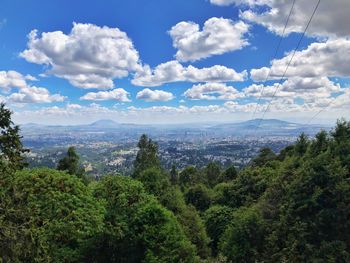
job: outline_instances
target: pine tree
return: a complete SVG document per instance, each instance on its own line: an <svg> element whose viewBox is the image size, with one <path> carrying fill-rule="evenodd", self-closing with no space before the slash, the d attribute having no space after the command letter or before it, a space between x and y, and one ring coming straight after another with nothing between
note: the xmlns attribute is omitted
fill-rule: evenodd
<svg viewBox="0 0 350 263"><path fill-rule="evenodd" d="M150 139L149 139L147 135L143 134L140 138L138 145L139 150L137 154L136 158L134 162L134 177L136 177L143 171L149 168L160 168L160 162L158 156L158 145L155 143Z"/></svg>
<svg viewBox="0 0 350 263"><path fill-rule="evenodd" d="M69 174L73 175L77 175L81 174L81 170L79 168L79 156L76 151L75 149L76 148L72 146L68 148L67 155L59 161L57 168L57 170L67 171Z"/></svg>
<svg viewBox="0 0 350 263"><path fill-rule="evenodd" d="M24 148L21 141L22 137L19 135L20 130L19 126L15 125L11 119L12 112L6 108L4 103L0 103L0 165L3 166L5 165L12 169L16 169L15 170L24 168L27 164L23 155L25 153L30 151Z"/></svg>
<svg viewBox="0 0 350 263"><path fill-rule="evenodd" d="M176 166L174 165L173 164L170 172L170 180L173 185L177 184L178 180L178 171L176 170Z"/></svg>
<svg viewBox="0 0 350 263"><path fill-rule="evenodd" d="M296 144L295 145L295 152L297 156L302 156L306 153L308 146L308 139L305 133L301 133L301 134L297 140Z"/></svg>

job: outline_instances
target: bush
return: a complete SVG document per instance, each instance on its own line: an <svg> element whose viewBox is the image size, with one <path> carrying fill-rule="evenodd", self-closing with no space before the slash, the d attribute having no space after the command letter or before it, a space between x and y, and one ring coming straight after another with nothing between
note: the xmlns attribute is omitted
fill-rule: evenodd
<svg viewBox="0 0 350 263"><path fill-rule="evenodd" d="M59 171L48 169L20 170L7 182L6 195L6 201L1 202L0 227L2 235L1 242L1 253L4 259L9 258L14 261L27 262L79 262L82 256L82 252L87 245L90 239L101 231L103 227L104 210L102 205L94 198L89 190L80 179Z"/></svg>

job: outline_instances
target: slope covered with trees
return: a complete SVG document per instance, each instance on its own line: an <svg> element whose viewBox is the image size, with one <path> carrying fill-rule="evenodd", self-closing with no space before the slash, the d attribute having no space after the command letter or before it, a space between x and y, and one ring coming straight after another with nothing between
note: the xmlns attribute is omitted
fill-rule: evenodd
<svg viewBox="0 0 350 263"><path fill-rule="evenodd" d="M179 171L174 167L169 171L162 168L159 161L157 144L144 134L140 139L132 177L117 175L107 175L98 181L87 181L79 165L79 157L74 148L70 148L55 170L46 168L34 169L25 169L24 149L22 145L18 127L12 124L10 111L1 104L0 166L0 262L350 262L350 123L341 119L330 133L321 131L312 140L302 133L295 144L287 147L277 154L268 149L262 149L257 157L243 170L237 171L234 166L224 170L216 163L210 163L204 168L191 166Z"/></svg>

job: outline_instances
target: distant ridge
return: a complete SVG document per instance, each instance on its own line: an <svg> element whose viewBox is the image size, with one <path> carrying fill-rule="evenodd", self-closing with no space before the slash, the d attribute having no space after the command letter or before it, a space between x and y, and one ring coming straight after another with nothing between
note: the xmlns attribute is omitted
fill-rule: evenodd
<svg viewBox="0 0 350 263"><path fill-rule="evenodd" d="M120 124L112 120L108 119L102 119L97 121L96 121L90 124L89 125L89 126L96 127L105 127L109 128L114 127L118 127L119 125Z"/></svg>
<svg viewBox="0 0 350 263"><path fill-rule="evenodd" d="M299 126L299 124L289 122L276 119L253 119L247 121L236 123L228 123L216 125L212 128L252 128L260 126L261 127L267 127L265 126L271 127L275 127L275 128L279 127L283 128L284 127L291 127Z"/></svg>
<svg viewBox="0 0 350 263"><path fill-rule="evenodd" d="M144 133L156 136L167 134L170 136L180 136L186 134L202 136L204 134L207 136L270 136L297 136L302 132L311 135L316 133L321 129L327 130L331 127L324 125L307 125L285 121L277 119L254 119L241 122L216 124L214 123L199 123L168 125L151 125L143 124L121 123L108 119L101 119L89 124L75 125L42 125L32 123L21 125L22 133L39 134L43 133L48 134L66 133L73 132L93 132L123 134L133 134L137 136Z"/></svg>
<svg viewBox="0 0 350 263"><path fill-rule="evenodd" d="M289 121L284 121L276 119L260 119L256 118L258 119L254 119L242 122L239 124L243 125L245 124L258 126L259 125L272 125L276 126L281 125L294 125L297 123L287 122Z"/></svg>

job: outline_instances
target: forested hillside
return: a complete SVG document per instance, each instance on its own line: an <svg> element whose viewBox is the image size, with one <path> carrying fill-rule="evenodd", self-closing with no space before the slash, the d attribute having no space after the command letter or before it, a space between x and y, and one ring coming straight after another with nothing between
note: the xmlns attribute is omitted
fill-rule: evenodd
<svg viewBox="0 0 350 263"><path fill-rule="evenodd" d="M215 163L210 163L204 168L188 167L180 171L174 166L169 172L160 166L157 144L144 134L140 139L132 177L107 173L99 182L86 178L79 165L79 157L74 148L69 148L66 157L61 160L56 170L45 168L27 169L19 129L11 122L11 113L2 103L0 113L0 262L307 262L350 262L350 122L340 119L330 133L320 131L315 138L309 138L302 133L295 144L287 147L277 154L267 148L261 149L260 154L246 167L238 172L233 166L225 170Z"/></svg>

